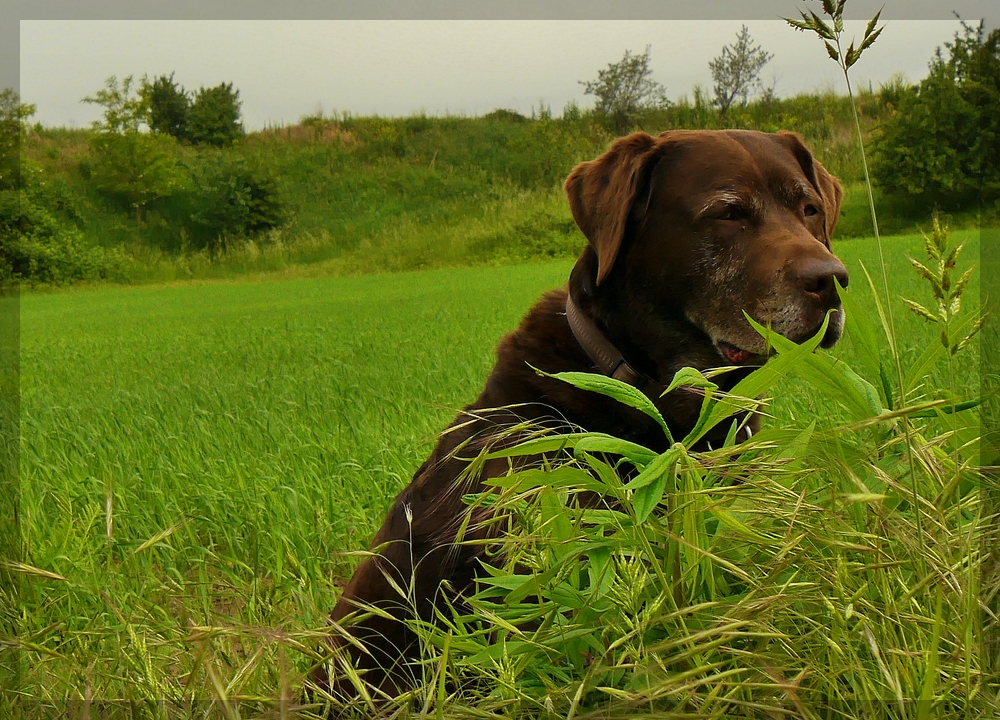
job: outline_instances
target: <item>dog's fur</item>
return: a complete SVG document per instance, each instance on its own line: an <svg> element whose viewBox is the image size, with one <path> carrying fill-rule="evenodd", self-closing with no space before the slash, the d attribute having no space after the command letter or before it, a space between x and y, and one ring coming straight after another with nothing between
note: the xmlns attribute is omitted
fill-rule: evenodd
<svg viewBox="0 0 1000 720"><path fill-rule="evenodd" d="M617 140L603 156L575 167L565 184L572 214L589 243L571 273L567 289L549 292L499 345L495 367L478 399L461 414L395 501L371 546L378 551L359 565L330 617L338 623L362 605L376 605L394 618L373 614L350 626L350 633L369 649L365 654L341 637L332 640L341 662L351 662L373 689L392 694L409 687L417 641L404 622L413 612L394 587L412 588L412 602L423 619L430 619L444 580L457 593L473 584L481 550L454 542L467 509L461 494L481 489L477 482L456 491L456 480L468 465L452 452L467 441L481 447L502 428L523 420L544 424L556 417L590 431L607 433L665 451L664 434L648 416L602 396L535 373L596 370L572 332L565 316L566 292L637 370L666 385L682 366L703 369L765 360L765 341L748 325L742 311L798 343L817 333L828 310L841 308L834 279L846 285L848 273L829 249L842 198L841 186L811 155L797 134L738 131L673 131L654 137L640 132ZM655 401L676 438L693 428L701 403L700 396L675 391ZM350 697L357 692L334 662L314 674L315 683ZM822 343L827 348L838 340L843 326L843 311L834 314ZM506 472L506 461L487 463L480 478Z"/></svg>

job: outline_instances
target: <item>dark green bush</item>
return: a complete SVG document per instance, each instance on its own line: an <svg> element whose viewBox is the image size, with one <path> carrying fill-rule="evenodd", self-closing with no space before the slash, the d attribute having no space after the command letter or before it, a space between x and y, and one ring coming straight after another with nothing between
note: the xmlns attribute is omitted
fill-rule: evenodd
<svg viewBox="0 0 1000 720"><path fill-rule="evenodd" d="M951 209L973 208L982 200L990 202L1000 199L1000 28L986 35L983 23L975 27L965 25L953 42L945 44L948 57L939 49L931 62L929 75L919 85L907 88L894 87L884 93L886 101L895 104L894 111L877 133L873 173L877 183L885 193L903 204L926 208L929 204Z"/></svg>
<svg viewBox="0 0 1000 720"><path fill-rule="evenodd" d="M108 279L125 280L128 274L128 261L120 248L111 249L87 245L79 229L63 221L47 208L37 180L39 173L22 167L23 190L9 189L0 191L0 281L28 281L32 283L61 284L75 281Z"/></svg>
<svg viewBox="0 0 1000 720"><path fill-rule="evenodd" d="M286 224L289 218L289 211L277 179L261 165L249 162L243 156L230 153L214 153L200 157L192 169L193 182L190 221L194 227L193 238L196 245L209 248L226 247L234 238L249 237Z"/></svg>

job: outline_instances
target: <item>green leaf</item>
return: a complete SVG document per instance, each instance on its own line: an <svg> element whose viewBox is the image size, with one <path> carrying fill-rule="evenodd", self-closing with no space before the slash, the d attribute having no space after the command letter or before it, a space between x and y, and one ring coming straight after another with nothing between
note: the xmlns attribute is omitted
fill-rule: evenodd
<svg viewBox="0 0 1000 720"><path fill-rule="evenodd" d="M918 418L931 417L936 417L940 414L948 415L971 409L982 405L982 398L976 398L976 399L965 401L959 403L940 405L924 410L920 410L909 414L910 417Z"/></svg>
<svg viewBox="0 0 1000 720"><path fill-rule="evenodd" d="M795 438L785 446L783 450L778 454L777 459L791 461L790 466L796 466L803 457L808 449L809 444L817 422L813 419L808 426L801 432L797 434Z"/></svg>
<svg viewBox="0 0 1000 720"><path fill-rule="evenodd" d="M630 490L635 490L643 487L653 482L654 479L661 474L672 464L676 462L681 450L680 446L675 445L666 452L657 456L651 463L625 486Z"/></svg>
<svg viewBox="0 0 1000 720"><path fill-rule="evenodd" d="M598 546L587 552L590 563L589 571L591 588L596 598L602 598L610 589L615 579L615 575L611 561L611 549L606 546Z"/></svg>
<svg viewBox="0 0 1000 720"><path fill-rule="evenodd" d="M690 447L721 421L738 412L750 409L758 404L754 399L759 397L788 374L805 357L812 353L819 345L826 332L829 322L829 313L816 335L794 349L768 361L764 366L756 370L742 380L728 393L715 398L715 404L704 420L700 422L683 441L685 447ZM764 337L769 340L776 336L771 330L760 325L744 313L751 325Z"/></svg>
<svg viewBox="0 0 1000 720"><path fill-rule="evenodd" d="M673 442L671 434L664 419L651 400L636 388L619 380L602 375L578 372L563 372L552 374L533 368L538 374L564 381L580 389L604 395L642 412L656 421L663 431L669 442Z"/></svg>
<svg viewBox="0 0 1000 720"><path fill-rule="evenodd" d="M879 370L879 375L881 382L881 386L886 406L890 411L894 410L894 396L892 383L888 374L888 371L884 363L880 363Z"/></svg>
<svg viewBox="0 0 1000 720"><path fill-rule="evenodd" d="M575 453L590 453L597 452L618 455L628 460L640 469L650 463L659 454L638 444L611 436L595 433L585 434L582 439L575 443Z"/></svg>
<svg viewBox="0 0 1000 720"><path fill-rule="evenodd" d="M633 496L632 503L637 523L643 523L659 503L663 496L669 473L673 472L673 465L671 468L652 479L649 484L637 490Z"/></svg>
<svg viewBox="0 0 1000 720"><path fill-rule="evenodd" d="M632 481L625 487L635 490L632 497L632 505L637 524L644 522L662 499L668 477L675 472L676 465L684 449L681 445L675 445L669 450L660 456Z"/></svg>
<svg viewBox="0 0 1000 720"><path fill-rule="evenodd" d="M878 394L873 385L861 377L842 361L833 359L827 354L810 354L802 358L795 371L816 388L824 391L850 411L856 420L880 414L884 409ZM789 353L798 347L792 341L773 333L769 339L779 354Z"/></svg>
<svg viewBox="0 0 1000 720"><path fill-rule="evenodd" d="M845 313L845 330L864 371L868 378L880 378L882 374L882 365L881 354L876 333L868 312L862 308L855 294L842 288L838 281L837 286ZM891 394L883 398L888 406L892 401Z"/></svg>
<svg viewBox="0 0 1000 720"><path fill-rule="evenodd" d="M891 353L894 357L898 356L894 333L892 331L881 297L875 287L875 285L863 262L859 262L868 284L873 298L883 331L890 348Z"/></svg>
<svg viewBox="0 0 1000 720"><path fill-rule="evenodd" d="M830 43L826 41L825 45L829 55L834 61L839 61L839 54L835 47Z"/></svg>
<svg viewBox="0 0 1000 720"><path fill-rule="evenodd" d="M605 490L603 484L597 481L591 474L580 468L566 465L550 470L534 468L520 471L504 476L485 479L482 484L490 487L511 488L519 492L542 487L577 487L599 492Z"/></svg>
<svg viewBox="0 0 1000 720"><path fill-rule="evenodd" d="M664 393L664 395L679 387L690 387L701 388L709 390L714 390L718 389L718 385L709 380L697 369L690 367L683 367L675 373L674 377Z"/></svg>
<svg viewBox="0 0 1000 720"><path fill-rule="evenodd" d="M749 540L761 544L770 544L772 541L766 536L754 530L739 520L730 512L721 508L717 507L715 508L709 508L709 512L713 514L719 521L721 525Z"/></svg>

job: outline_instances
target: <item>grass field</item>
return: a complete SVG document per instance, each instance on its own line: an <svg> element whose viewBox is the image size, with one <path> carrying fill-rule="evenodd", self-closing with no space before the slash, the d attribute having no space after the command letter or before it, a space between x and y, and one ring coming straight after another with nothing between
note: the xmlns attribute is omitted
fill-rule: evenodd
<svg viewBox="0 0 1000 720"><path fill-rule="evenodd" d="M308 650L355 559L343 554L365 548L389 501L406 482L458 408L474 399L492 364L493 349L544 289L563 284L573 262L561 260L544 263L364 276L97 289L26 295L22 301L21 389L22 393L21 517L25 564L45 571L21 574L23 705L36 717L61 717L66 706L119 698L129 700L139 716L168 716L166 707L195 708L207 698L275 698L292 694L312 661ZM884 239L893 293L927 303L930 291L910 268L905 255L923 256L920 236L898 236ZM793 386L781 388L774 409L778 422L802 426L821 415L814 395ZM863 300L868 295L859 261L877 277L873 241L855 238L834 247L853 275L851 287ZM896 301L897 335L906 339L903 358L911 358L934 334ZM955 371L957 385L975 396L979 369L975 348ZM962 231L953 236L968 241L963 265L978 257L978 232ZM846 341L832 351L851 362L852 348ZM965 297L978 299L978 275Z"/></svg>

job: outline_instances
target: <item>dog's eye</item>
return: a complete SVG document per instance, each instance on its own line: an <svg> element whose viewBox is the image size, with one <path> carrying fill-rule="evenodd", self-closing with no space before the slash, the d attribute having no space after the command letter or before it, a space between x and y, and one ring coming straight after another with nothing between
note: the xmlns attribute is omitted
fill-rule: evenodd
<svg viewBox="0 0 1000 720"><path fill-rule="evenodd" d="M729 221L739 221L747 219L749 213L743 208L735 206L729 206L721 213L717 217L718 220Z"/></svg>
<svg viewBox="0 0 1000 720"><path fill-rule="evenodd" d="M811 204L805 205L804 212L805 216L809 217L817 215L820 212L818 207Z"/></svg>

